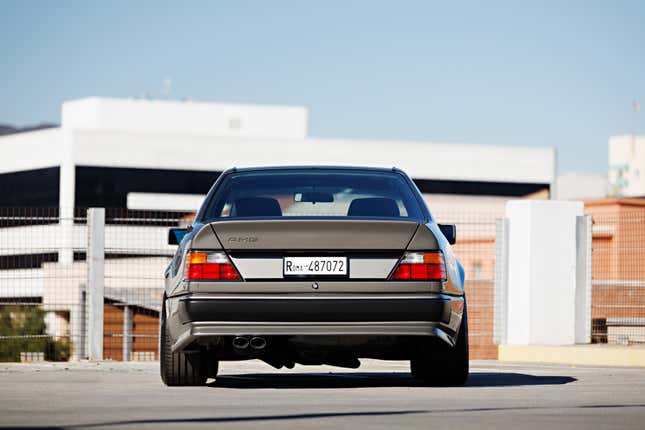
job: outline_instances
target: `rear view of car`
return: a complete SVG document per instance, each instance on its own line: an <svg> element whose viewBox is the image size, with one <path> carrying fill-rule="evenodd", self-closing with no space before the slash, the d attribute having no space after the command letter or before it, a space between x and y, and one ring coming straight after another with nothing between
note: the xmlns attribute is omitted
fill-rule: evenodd
<svg viewBox="0 0 645 430"><path fill-rule="evenodd" d="M361 358L409 360L413 376L427 383L439 385L462 385L468 377L468 338L463 269L450 248L455 236L454 226L437 226L411 179L398 169L315 167L228 169L213 185L189 230L171 230L170 241L180 246L165 273L165 289L161 328L161 376L166 385L201 385L216 376L220 360L260 359L277 368L321 364L358 368Z"/></svg>

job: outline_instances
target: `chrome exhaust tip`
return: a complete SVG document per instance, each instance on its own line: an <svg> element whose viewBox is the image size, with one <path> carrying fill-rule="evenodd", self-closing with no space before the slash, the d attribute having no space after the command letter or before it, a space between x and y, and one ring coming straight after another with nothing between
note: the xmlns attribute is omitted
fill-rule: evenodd
<svg viewBox="0 0 645 430"><path fill-rule="evenodd" d="M246 349L249 345L249 339L246 337L241 336L237 336L233 338L232 343L233 347L237 349Z"/></svg>
<svg viewBox="0 0 645 430"><path fill-rule="evenodd" d="M249 344L253 349L258 350L264 349L266 347L267 343L266 339L262 337L254 337L250 340Z"/></svg>

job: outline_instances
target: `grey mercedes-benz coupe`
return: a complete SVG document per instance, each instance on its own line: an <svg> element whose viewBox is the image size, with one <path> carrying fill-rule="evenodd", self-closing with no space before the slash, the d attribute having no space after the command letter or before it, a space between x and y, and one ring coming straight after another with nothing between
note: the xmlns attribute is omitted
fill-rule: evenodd
<svg viewBox="0 0 645 430"><path fill-rule="evenodd" d="M219 361L260 359L277 368L321 364L358 368L360 358L410 360L412 376L430 385L463 385L469 372L466 300L464 293L464 271L449 245L455 241L455 226L436 224L414 182L399 169L343 167L270 167L227 170L216 180L189 229L171 229L168 243L180 245L165 272L165 290L161 315L160 352L161 379L168 385L202 385L217 375Z"/></svg>

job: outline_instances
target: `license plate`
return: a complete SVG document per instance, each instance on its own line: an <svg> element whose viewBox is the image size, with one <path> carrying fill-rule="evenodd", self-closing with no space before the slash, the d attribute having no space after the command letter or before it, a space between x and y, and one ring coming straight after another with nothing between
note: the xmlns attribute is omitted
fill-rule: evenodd
<svg viewBox="0 0 645 430"><path fill-rule="evenodd" d="M347 264L347 257L284 257L283 262L283 272L284 276L323 275L333 275L340 276L347 275L348 271Z"/></svg>

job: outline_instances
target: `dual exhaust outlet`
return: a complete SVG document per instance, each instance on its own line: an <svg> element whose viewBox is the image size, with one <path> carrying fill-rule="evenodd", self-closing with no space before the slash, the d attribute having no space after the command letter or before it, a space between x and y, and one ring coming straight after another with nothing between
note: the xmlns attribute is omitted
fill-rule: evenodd
<svg viewBox="0 0 645 430"><path fill-rule="evenodd" d="M251 349L256 350L263 350L267 345L267 340L263 337L255 336L251 337L245 336L237 336L233 338L232 343L233 347L238 351Z"/></svg>

